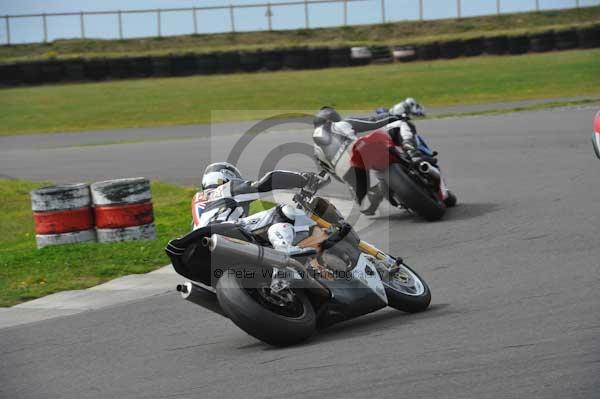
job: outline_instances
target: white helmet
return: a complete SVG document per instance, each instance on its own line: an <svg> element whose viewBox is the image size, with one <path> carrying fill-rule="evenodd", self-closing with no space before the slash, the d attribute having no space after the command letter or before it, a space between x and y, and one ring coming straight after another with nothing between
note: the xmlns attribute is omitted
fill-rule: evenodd
<svg viewBox="0 0 600 399"><path fill-rule="evenodd" d="M408 117L412 115L417 116L425 116L424 108L413 98L409 97L403 101L393 106L391 110L390 109L390 114L398 116L408 116Z"/></svg>
<svg viewBox="0 0 600 399"><path fill-rule="evenodd" d="M273 246L274 249L282 250L288 248L292 246L295 234L294 229L292 225L288 223L276 223L269 227L267 232L269 240Z"/></svg>
<svg viewBox="0 0 600 399"><path fill-rule="evenodd" d="M241 174L235 166L227 162L219 162L208 165L205 170L202 179L202 188L203 190L217 187L230 181L241 179Z"/></svg>

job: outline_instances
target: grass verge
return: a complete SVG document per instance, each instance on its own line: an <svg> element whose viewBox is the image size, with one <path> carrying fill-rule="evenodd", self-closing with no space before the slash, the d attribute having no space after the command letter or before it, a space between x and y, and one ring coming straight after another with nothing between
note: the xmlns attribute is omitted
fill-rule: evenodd
<svg viewBox="0 0 600 399"><path fill-rule="evenodd" d="M486 57L404 64L373 65L364 67L329 69L317 71L288 71L265 73L136 80L5 89L0 91L0 136L41 132L76 131L117 128L159 126L249 120L272 115L273 110L314 110L325 104L332 105L342 109L366 110L378 105L389 105L407 96L414 96L428 106L464 105L494 102L598 94L600 90L600 75L597 68L600 63L600 49L504 57ZM212 110L244 110L232 112L220 112L218 118L211 118Z"/></svg>
<svg viewBox="0 0 600 399"><path fill-rule="evenodd" d="M195 190L158 182L152 182L152 189L157 231L157 239L153 241L134 241L118 243L88 243L48 247L38 250L36 246L29 192L47 184L18 180L0 179L0 267L0 307L9 306L60 291L87 288L124 275L148 272L169 263L163 249L168 240L186 233L190 227L189 203ZM256 202L252 204L251 211L258 211L270 205Z"/></svg>
<svg viewBox="0 0 600 399"><path fill-rule="evenodd" d="M169 37L119 40L102 40L98 39L78 40L59 40L45 44L33 44L6 46L0 46L0 62L79 57L111 57L143 55L154 55L191 52L198 53L228 50L237 50L261 48L278 48L305 45L311 46L334 45L402 44L473 37L487 35L530 33L543 30L558 29L592 23L597 23L600 18L600 6L586 8L509 14L428 21L406 21L393 23L314 29L305 29L269 32L251 32L193 35Z"/></svg>

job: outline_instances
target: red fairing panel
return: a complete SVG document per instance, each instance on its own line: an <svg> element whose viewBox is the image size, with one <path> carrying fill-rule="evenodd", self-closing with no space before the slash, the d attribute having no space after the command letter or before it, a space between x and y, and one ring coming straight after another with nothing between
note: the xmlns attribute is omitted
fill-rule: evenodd
<svg viewBox="0 0 600 399"><path fill-rule="evenodd" d="M600 157L600 110L596 115L594 123L594 134L593 139L594 149L596 154L599 159Z"/></svg>
<svg viewBox="0 0 600 399"><path fill-rule="evenodd" d="M395 146L389 134L383 131L376 131L359 138L352 144L350 163L352 167L369 170L383 170L396 161L394 157L390 153L390 149Z"/></svg>

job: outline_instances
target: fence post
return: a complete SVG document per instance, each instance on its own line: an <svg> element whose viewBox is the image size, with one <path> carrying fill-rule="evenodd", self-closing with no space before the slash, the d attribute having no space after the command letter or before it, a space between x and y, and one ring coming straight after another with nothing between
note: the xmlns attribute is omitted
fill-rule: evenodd
<svg viewBox="0 0 600 399"><path fill-rule="evenodd" d="M48 39L47 28L47 18L45 12L43 15L42 13L43 25L44 43L47 43Z"/></svg>
<svg viewBox="0 0 600 399"><path fill-rule="evenodd" d="M194 34L198 34L197 16L197 9L194 7L192 10L193 19L194 33Z"/></svg>
<svg viewBox="0 0 600 399"><path fill-rule="evenodd" d="M231 32L235 32L235 22L234 9L232 4L230 4L229 10L230 18Z"/></svg>
<svg viewBox="0 0 600 399"><path fill-rule="evenodd" d="M419 20L423 21L424 17L423 10L423 0L419 0Z"/></svg>
<svg viewBox="0 0 600 399"><path fill-rule="evenodd" d="M347 1L349 0L344 0L343 2L344 20L344 26L347 26L348 22L348 5Z"/></svg>
<svg viewBox="0 0 600 399"><path fill-rule="evenodd" d="M7 41L7 45L9 45L11 44L10 31L10 21L9 23L10 18L7 14L5 17L6 22L5 24Z"/></svg>
<svg viewBox="0 0 600 399"><path fill-rule="evenodd" d="M84 39L85 37L85 32L84 17L84 13L82 12L80 12L80 24L81 38Z"/></svg>
<svg viewBox="0 0 600 399"><path fill-rule="evenodd" d="M268 20L268 30L271 31L272 31L272 17L273 15L270 2L267 5L266 16Z"/></svg>
<svg viewBox="0 0 600 399"><path fill-rule="evenodd" d="M457 18L460 19L461 17L462 12L461 11L461 0L457 0Z"/></svg>
<svg viewBox="0 0 600 399"><path fill-rule="evenodd" d="M304 0L305 19L305 25L306 29L309 29L310 25L309 20L309 14L308 1L306 0Z"/></svg>
<svg viewBox="0 0 600 399"><path fill-rule="evenodd" d="M382 23L385 23L386 21L386 13L385 4L385 0L381 0L381 11Z"/></svg>
<svg viewBox="0 0 600 399"><path fill-rule="evenodd" d="M576 6L576 8L580 8L580 0L575 0Z"/></svg>
<svg viewBox="0 0 600 399"><path fill-rule="evenodd" d="M501 13L501 0L496 0L496 6L497 14L500 15Z"/></svg>
<svg viewBox="0 0 600 399"><path fill-rule="evenodd" d="M123 38L122 20L122 13L120 9L118 12L118 16L119 34L119 39L122 40Z"/></svg>
<svg viewBox="0 0 600 399"><path fill-rule="evenodd" d="M161 37L162 35L161 22L161 10L159 9L157 9L157 33L158 37Z"/></svg>
<svg viewBox="0 0 600 399"><path fill-rule="evenodd" d="M539 12L540 11L540 7L539 0L535 0L535 8L536 12Z"/></svg>

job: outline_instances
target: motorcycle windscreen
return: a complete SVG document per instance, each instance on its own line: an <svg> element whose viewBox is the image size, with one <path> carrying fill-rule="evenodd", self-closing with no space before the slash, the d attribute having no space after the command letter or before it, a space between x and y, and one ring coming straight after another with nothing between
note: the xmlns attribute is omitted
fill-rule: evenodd
<svg viewBox="0 0 600 399"><path fill-rule="evenodd" d="M600 159L600 110L596 115L594 124L594 128L593 143L595 152L597 157Z"/></svg>

